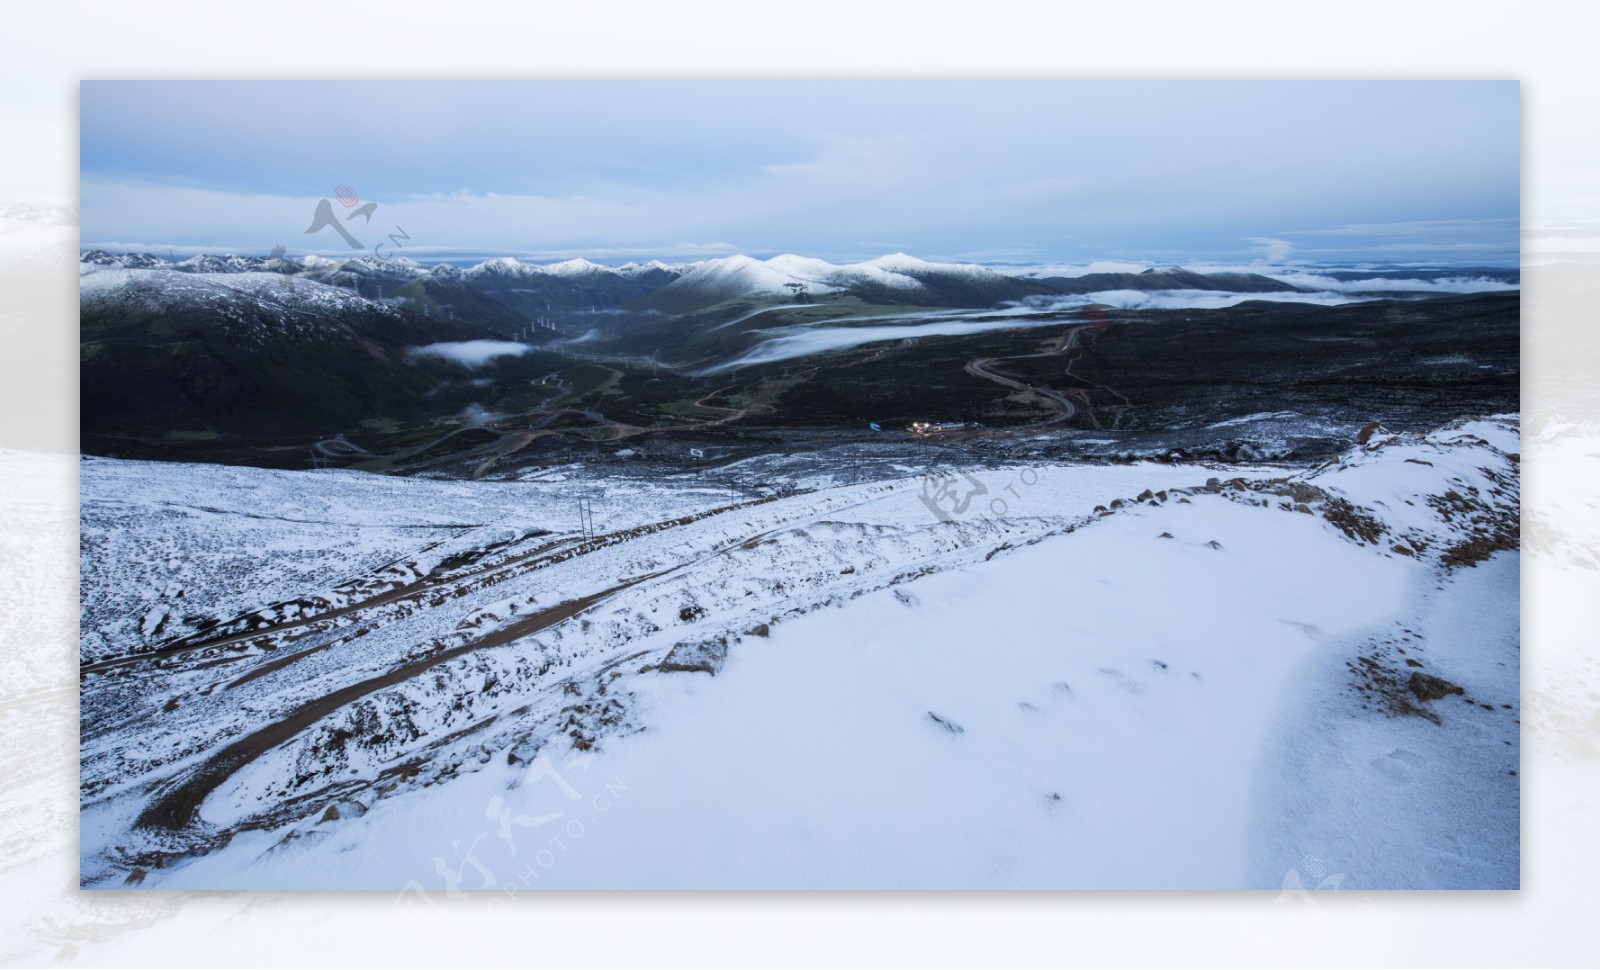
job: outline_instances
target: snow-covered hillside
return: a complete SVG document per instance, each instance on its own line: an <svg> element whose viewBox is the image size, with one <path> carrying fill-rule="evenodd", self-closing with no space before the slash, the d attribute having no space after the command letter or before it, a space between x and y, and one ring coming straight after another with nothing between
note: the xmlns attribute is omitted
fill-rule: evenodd
<svg viewBox="0 0 1600 970"><path fill-rule="evenodd" d="M167 269L136 269L106 268L80 279L80 303L85 311L112 305L119 313L134 310L148 312L201 312L222 325L267 313L285 313L335 316L351 312L368 312L400 317L400 311L341 287L269 272L189 273Z"/></svg>
<svg viewBox="0 0 1600 970"><path fill-rule="evenodd" d="M85 886L485 889L515 887L1278 887L1310 857L1343 887L1514 887L1518 881L1518 425L1508 417L1461 422L1424 437L1373 432L1341 458L1307 470L1150 464L959 467L813 491L734 495L684 483L578 478L596 502L596 532L584 536L566 505L539 483L454 483L84 462L84 528L114 560L110 542L160 544L149 577L86 567L82 753L82 875ZM174 614L177 587L216 622L149 630L154 610ZM303 552L255 590L237 580L253 556L266 571L286 546Z"/></svg>

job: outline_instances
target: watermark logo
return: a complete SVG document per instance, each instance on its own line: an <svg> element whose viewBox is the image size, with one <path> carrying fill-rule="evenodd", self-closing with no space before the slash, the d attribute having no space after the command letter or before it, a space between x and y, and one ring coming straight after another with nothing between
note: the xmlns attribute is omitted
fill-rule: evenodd
<svg viewBox="0 0 1600 970"><path fill-rule="evenodd" d="M1015 480L1008 483L990 498L990 488L969 471L929 471L923 477L919 499L940 522L951 523L972 513L985 520L1005 516L1010 510L1012 501L1020 500L1024 495L1017 486L1031 487L1039 481L1039 470L1031 466L1024 466L1016 471ZM974 501L989 496L987 503Z"/></svg>
<svg viewBox="0 0 1600 970"><path fill-rule="evenodd" d="M436 910L439 897L460 897L470 892L497 891L510 896L533 886L560 863L629 790L627 784L618 776L582 791L585 779L572 780L575 772L586 775L595 755L574 749L558 769L554 759L541 754L528 765L528 772L514 790L525 790L538 782L549 781L554 789L547 793L560 808L535 814L522 813L505 795L493 795L484 806L485 825L471 840L451 840L449 853L430 857L438 887L430 889L417 880L409 881L396 899L394 912L398 919L420 906ZM503 842L504 852L489 853L485 848ZM482 856L489 855L498 869Z"/></svg>
<svg viewBox="0 0 1600 970"><path fill-rule="evenodd" d="M369 201L356 207L360 197L355 189L346 184L340 184L333 193L343 207L352 209L341 221L336 215L331 201L326 198L320 199L314 209L311 224L303 233L314 235L325 229L331 229L340 236L351 249L358 250L369 248L346 227L359 215L364 219L364 225L370 227L372 217L378 207L377 203ZM409 235L397 224L395 232L388 234L388 245L402 249L401 240L409 240ZM386 243L380 242L370 248L375 257L382 258L381 250Z"/></svg>
<svg viewBox="0 0 1600 970"><path fill-rule="evenodd" d="M935 470L924 475L919 498L940 521L948 523L965 514L974 499L988 494L988 487L965 470L959 472L959 478L966 481L965 489L959 480L957 473Z"/></svg>
<svg viewBox="0 0 1600 970"><path fill-rule="evenodd" d="M1307 854L1300 861L1299 865L1286 870L1279 893L1274 901L1279 904L1301 901L1315 911L1322 911L1316 894L1342 891L1342 885L1347 877L1345 872L1329 872L1329 866L1316 854ZM1363 895L1357 904L1369 908L1375 905L1370 898Z"/></svg>

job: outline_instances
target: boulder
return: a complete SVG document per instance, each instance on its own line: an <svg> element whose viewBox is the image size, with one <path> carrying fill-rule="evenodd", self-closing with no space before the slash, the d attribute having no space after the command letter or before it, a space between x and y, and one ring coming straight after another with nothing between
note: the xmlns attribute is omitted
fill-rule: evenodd
<svg viewBox="0 0 1600 970"><path fill-rule="evenodd" d="M1447 696L1464 694L1464 689L1446 680L1414 670L1408 681L1408 688L1419 700L1428 701L1439 699Z"/></svg>
<svg viewBox="0 0 1600 970"><path fill-rule="evenodd" d="M662 672L705 672L714 676L724 663L727 655L727 645L724 639L702 642L683 642L675 645L657 667Z"/></svg>
<svg viewBox="0 0 1600 970"><path fill-rule="evenodd" d="M367 807L358 801L349 800L330 804L321 817L320 822L334 822L342 819L357 818L367 813Z"/></svg>

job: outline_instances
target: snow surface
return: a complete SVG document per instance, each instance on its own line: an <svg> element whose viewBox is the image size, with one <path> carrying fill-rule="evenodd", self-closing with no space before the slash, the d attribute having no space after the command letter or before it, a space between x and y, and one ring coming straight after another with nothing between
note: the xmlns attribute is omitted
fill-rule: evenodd
<svg viewBox="0 0 1600 970"><path fill-rule="evenodd" d="M403 559L423 568L502 534L569 533L579 525L575 491L565 479L514 483L417 480L338 470L292 471L87 458L81 460L82 661L136 650L142 639L133 628L154 610L171 614L167 636L177 632L182 613L226 616L309 593L329 595L338 584ZM625 529L728 502L728 491L622 481L591 496L596 522L606 529Z"/></svg>
<svg viewBox="0 0 1600 970"><path fill-rule="evenodd" d="M360 499L363 475L312 478L328 511L438 523L439 510L464 501L486 529L498 506L511 530L460 538L450 550L482 550L470 566L411 553L406 576L433 576L444 595L430 605L343 599L355 612L300 627L291 651L262 638L84 679L82 850L85 885L121 886L136 850L169 851L184 838L130 827L143 805L226 743L338 688L410 663L418 674L334 711L232 772L200 803L198 832L233 832L226 846L144 869L140 885L167 888L995 888L1278 888L1303 869L1344 888L1517 886L1517 553L1491 550L1474 565L1443 566L1443 552L1516 520L1517 427L1506 418L1460 423L1427 436L1377 434L1342 458L1307 471L1152 465L961 467L751 503L619 481L627 496L604 507L635 526L578 543L571 519L543 518L555 535L529 535L535 512L519 491L554 485L381 479L382 502ZM251 509L292 503L305 474L95 461L83 464L85 492L150 508L125 541L157 532L199 572L221 553L204 535L230 521L156 518L162 492L218 509L254 483ZM1464 694L1417 704L1372 692L1362 657L1402 679L1417 668L1464 686ZM473 641L577 596L611 589L575 618L474 650ZM107 603L152 581L86 572L86 595ZM114 628L134 638L156 603L144 598ZM1381 533L1364 539L1341 507L1369 517ZM321 556L334 563L349 542L336 528ZM292 531L289 544L316 545L311 531ZM109 503L85 498L86 522ZM606 480L575 469L603 497Z"/></svg>

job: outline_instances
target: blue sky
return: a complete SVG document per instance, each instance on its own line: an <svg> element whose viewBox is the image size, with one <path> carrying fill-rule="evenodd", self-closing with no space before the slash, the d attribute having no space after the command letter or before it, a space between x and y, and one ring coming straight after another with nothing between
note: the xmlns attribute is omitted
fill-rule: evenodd
<svg viewBox="0 0 1600 970"><path fill-rule="evenodd" d="M1518 249L1520 122L1516 82L1291 82L945 81L105 82L81 85L82 244L132 249L347 254L353 249L331 229L306 234L320 198L344 221L365 202L377 207L343 224L360 245L429 260L509 253L536 260L584 255L601 261L793 252L841 261L902 251L926 258L1005 263L1084 262L1089 260L1515 263ZM340 184L360 196L355 207L334 200Z"/></svg>

